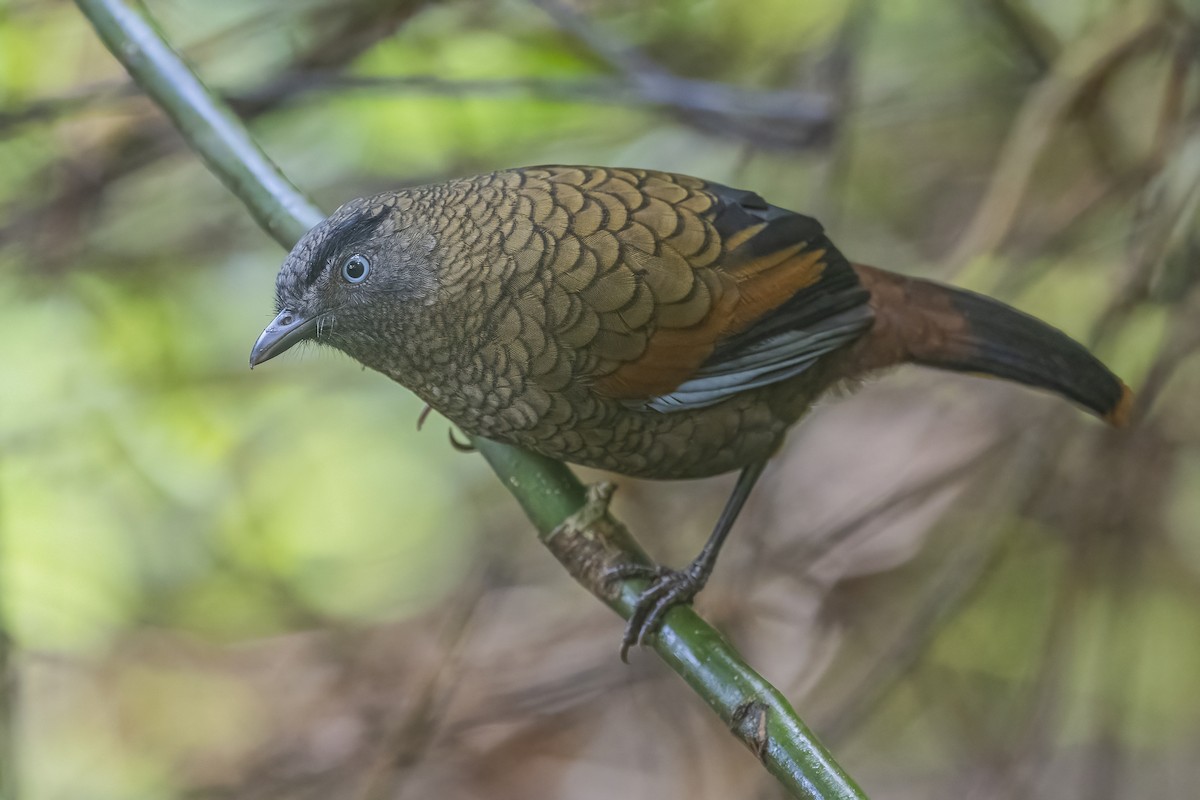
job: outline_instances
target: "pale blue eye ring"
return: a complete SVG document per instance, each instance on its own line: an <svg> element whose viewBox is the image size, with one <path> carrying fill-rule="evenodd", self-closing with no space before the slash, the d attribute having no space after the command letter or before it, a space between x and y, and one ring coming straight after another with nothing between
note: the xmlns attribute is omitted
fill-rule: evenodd
<svg viewBox="0 0 1200 800"><path fill-rule="evenodd" d="M344 279L349 283L356 284L363 282L369 273L370 269L370 265L368 259L359 254L353 254L343 263L341 272Z"/></svg>

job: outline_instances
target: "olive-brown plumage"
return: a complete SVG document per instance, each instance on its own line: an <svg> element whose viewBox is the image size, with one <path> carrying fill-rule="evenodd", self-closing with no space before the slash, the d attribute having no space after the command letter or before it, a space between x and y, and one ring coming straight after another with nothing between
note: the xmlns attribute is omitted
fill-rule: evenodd
<svg viewBox="0 0 1200 800"><path fill-rule="evenodd" d="M742 468L743 478L706 552L688 571L661 576L647 599L648 624L630 631L635 639L652 626L671 603L695 594L755 478L788 429L823 391L839 381L905 361L988 373L1057 391L1117 423L1129 412L1130 392L1086 350L1049 326L981 296L848 263L814 219L768 204L759 195L684 176L643 170L550 166L499 172L350 201L305 236L285 261L277 282L277 317L254 346L253 365L305 338L328 344L405 385L467 432L524 447L555 458L647 478L695 478Z"/></svg>

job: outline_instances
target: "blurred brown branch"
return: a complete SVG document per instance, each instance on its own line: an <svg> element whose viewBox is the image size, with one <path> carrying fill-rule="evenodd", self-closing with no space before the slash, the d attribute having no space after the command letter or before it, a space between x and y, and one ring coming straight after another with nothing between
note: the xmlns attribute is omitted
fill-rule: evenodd
<svg viewBox="0 0 1200 800"><path fill-rule="evenodd" d="M957 245L946 259L945 267L950 274L957 272L974 257L994 250L1002 241L1016 218L1035 167L1060 123L1088 93L1096 91L1121 63L1162 36L1168 19L1157 5L1149 14L1142 5L1128 5L1117 9L1093 31L1072 44L1057 58L1047 74L1029 94L1010 130L1009 135L998 157L991 181L970 223L960 237Z"/></svg>
<svg viewBox="0 0 1200 800"><path fill-rule="evenodd" d="M828 144L836 121L834 104L829 96L812 92L789 90L754 90L672 75L635 47L608 34L561 0L530 0L551 17L559 27L582 42L604 63L620 75L645 101L676 110L689 123L713 132L744 137L750 143L768 147L799 148Z"/></svg>
<svg viewBox="0 0 1200 800"><path fill-rule="evenodd" d="M1023 452L992 467L988 480L974 481L971 487L971 500L963 505L973 506L972 529L962 531L960 522L948 533L956 544L933 576L923 575L921 592L895 629L890 631L873 662L860 671L855 681L841 691L826 720L831 740L844 743L871 716L928 652L937 635L955 618L1001 556L1006 545L1002 515L995 513L1000 505L1011 501L1011 493L999 489L1015 489L1030 493L1036 485L1036 473L1030 468L1039 462L1039 452L1027 442ZM989 448L980 453L979 463L986 463L996 450Z"/></svg>
<svg viewBox="0 0 1200 800"><path fill-rule="evenodd" d="M74 152L43 169L39 182L56 188L44 201L19 209L0 228L0 242L17 240L18 230L39 245L39 263L44 267L72 260L79 233L109 191L121 180L183 150L185 145L169 122L157 119L138 120L109 135L102 145L83 152ZM334 71L352 63L372 43L386 38L426 4L426 0L388 0L384 3L359 1L334 4L337 13L322 5L308 11L314 39L297 51L281 74L294 70ZM134 90L131 82L100 87L100 97L82 97L74 93L66 97L35 102L30 109L7 112L8 121L59 113L124 95ZM238 113L248 122L274 110L287 99L286 93L267 91L241 105ZM208 47L222 38L220 34L207 40ZM29 236L28 232L44 231L44 236Z"/></svg>
<svg viewBox="0 0 1200 800"><path fill-rule="evenodd" d="M1038 16L1033 13L1022 0L981 0L982 9L998 23L1012 41L1029 61L1039 76L1048 71L1061 50L1061 44L1055 35Z"/></svg>

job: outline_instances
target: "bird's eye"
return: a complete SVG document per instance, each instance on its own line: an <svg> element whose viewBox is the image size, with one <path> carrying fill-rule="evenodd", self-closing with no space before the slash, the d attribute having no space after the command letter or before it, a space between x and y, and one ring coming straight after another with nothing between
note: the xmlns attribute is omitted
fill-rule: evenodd
<svg viewBox="0 0 1200 800"><path fill-rule="evenodd" d="M342 275L345 280L351 283L361 283L368 275L370 268L368 260L363 255L355 254L346 259L342 266Z"/></svg>

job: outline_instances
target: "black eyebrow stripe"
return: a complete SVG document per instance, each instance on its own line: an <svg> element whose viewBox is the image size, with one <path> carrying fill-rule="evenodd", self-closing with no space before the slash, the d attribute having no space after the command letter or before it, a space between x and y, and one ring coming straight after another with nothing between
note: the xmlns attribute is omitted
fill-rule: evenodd
<svg viewBox="0 0 1200 800"><path fill-rule="evenodd" d="M359 212L349 216L332 227L323 240L309 266L309 270L305 280L306 285L313 285L330 259L341 250L352 247L369 239L382 222L390 209L386 205L376 206L374 213Z"/></svg>

